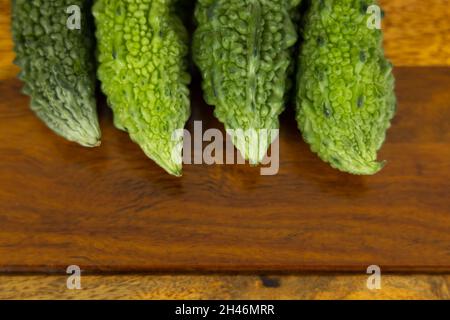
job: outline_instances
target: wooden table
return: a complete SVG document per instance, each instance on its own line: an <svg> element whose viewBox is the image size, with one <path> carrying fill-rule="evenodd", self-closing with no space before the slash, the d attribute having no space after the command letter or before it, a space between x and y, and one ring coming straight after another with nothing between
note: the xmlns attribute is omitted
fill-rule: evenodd
<svg viewBox="0 0 450 320"><path fill-rule="evenodd" d="M87 150L66 142L50 133L28 110L28 98L19 94L21 83L13 77L18 70L10 63L13 57L7 25L9 21L9 0L0 2L0 67L0 118L2 122L0 129L0 268L5 275L0 277L0 298L103 297L140 298L330 298L449 298L449 277L441 273L450 271L450 166L450 133L448 120L450 108L450 62L448 4L444 1L385 1L386 52L396 66L399 111L380 157L389 161L383 172L373 177L353 177L333 170L318 160L301 140L289 110L283 115L281 138L281 167L278 176L261 177L257 169L244 166L187 166L182 179L169 177L143 155L127 136L113 128L109 110L101 108L103 146L97 150ZM384 290L373 292L365 287L365 268L372 264L380 265L384 272L430 272L435 274L418 276L390 275L383 278ZM83 277L85 290L73 292L65 289L65 277L48 273L62 273L69 264L78 264L86 271L98 274ZM199 90L193 89L193 119L202 119L210 127L220 127L202 101ZM174 275L174 273L221 271L222 275ZM132 275L133 272L161 272L172 275ZM357 273L350 276L329 274L336 271ZM106 275L104 271L128 273L122 276ZM24 276L21 272L34 272L35 276ZM259 277L251 274L272 274L268 277ZM248 275L229 275L244 272ZM287 273L303 273L295 276Z"/></svg>

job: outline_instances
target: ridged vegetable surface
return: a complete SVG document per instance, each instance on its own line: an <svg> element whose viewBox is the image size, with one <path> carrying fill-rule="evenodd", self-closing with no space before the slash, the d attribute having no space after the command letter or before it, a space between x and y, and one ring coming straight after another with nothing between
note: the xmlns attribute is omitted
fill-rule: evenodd
<svg viewBox="0 0 450 320"><path fill-rule="evenodd" d="M367 22L370 17L366 12L368 7L377 2L354 0L322 0L312 2L304 24L304 42L301 49L298 74L297 114L298 124L305 140L311 145L311 149L334 168L354 174L368 175L376 173L382 168L384 163L377 161L377 152L385 141L386 132L395 113L396 101L394 91L394 81L391 64L385 59L382 44L382 32L374 28L369 28Z"/></svg>
<svg viewBox="0 0 450 320"><path fill-rule="evenodd" d="M53 131L69 140L90 147L100 145L100 131L97 119L95 97L95 78L92 25L89 20L90 1L68 0L41 1L37 0L13 0L12 5L12 31L15 44L16 58L15 62L21 69L19 77L25 84L23 92L31 97L31 108ZM70 30L67 26L68 17L67 8L76 4L81 10L81 29Z"/></svg>
<svg viewBox="0 0 450 320"><path fill-rule="evenodd" d="M261 162L274 137L263 135L268 130L280 128L278 117L284 108L286 93L289 85L288 76L292 60L292 48L297 39L297 33L291 18L295 8L301 0L198 0L195 14L197 25L193 41L193 57L203 76L203 89L206 102L215 106L215 116L224 123L227 130L240 130L257 133L258 139L250 139L250 143L244 139L234 139L234 143L244 157L254 164Z"/></svg>
<svg viewBox="0 0 450 320"><path fill-rule="evenodd" d="M187 72L188 35L180 19L175 13L175 0L133 0L121 1L97 0L94 6L94 16L96 21L97 31L99 70L98 76L102 83L102 88L114 113L115 126L128 132L132 140L139 144L145 153L168 172L177 176L181 175L182 169L180 142L181 138L173 139L174 130L183 129L190 114L189 92L188 87L190 76Z"/></svg>

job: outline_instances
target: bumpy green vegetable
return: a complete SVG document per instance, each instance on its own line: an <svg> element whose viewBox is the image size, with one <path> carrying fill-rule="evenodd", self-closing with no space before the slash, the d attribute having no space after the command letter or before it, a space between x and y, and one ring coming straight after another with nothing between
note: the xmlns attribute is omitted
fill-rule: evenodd
<svg viewBox="0 0 450 320"><path fill-rule="evenodd" d="M384 142L386 133L395 112L396 101L394 91L394 81L391 64L385 59L382 47L382 34L380 30L368 28L367 21L371 17L365 13L368 7L375 1L349 0L323 0L313 1L306 18L304 29L304 43L301 49L299 65L297 105L297 120L305 141L311 145L311 149L334 168L354 174L369 175L378 172L383 166L383 162L377 162L377 152Z"/></svg>
<svg viewBox="0 0 450 320"><path fill-rule="evenodd" d="M12 4L12 30L15 43L16 58L15 62L21 69L20 78L25 84L23 92L31 96L31 108L53 131L69 140L74 141L84 146L96 146L100 144L100 131L97 118L95 99L95 75L93 49L93 37L92 26L89 22L90 1L68 0L41 1L37 0L14 0ZM66 24L70 16L67 12L68 7L76 5L81 9L81 29L70 30Z"/></svg>
<svg viewBox="0 0 450 320"><path fill-rule="evenodd" d="M243 139L234 139L234 143L244 157L254 164L260 163L274 137L262 134L264 130L279 129L278 115L283 111L286 93L289 85L288 76L292 59L292 48L297 39L297 34L291 18L295 7L299 4L301 0L198 0L195 15L198 27L194 35L193 44L193 57L203 76L203 84L204 96L207 103L215 106L215 116L224 123L227 130L251 130L258 135L258 139L251 139L250 144Z"/></svg>
<svg viewBox="0 0 450 320"><path fill-rule="evenodd" d="M102 88L114 113L115 126L128 132L132 140L139 144L145 153L168 172L177 176L181 175L182 168L181 157L181 150L174 152L180 144L180 139L173 139L175 130L183 128L190 114L189 90L190 75L187 73L188 35L180 19L174 12L175 0L133 0L121 1L97 0L94 7L94 14L97 26L98 54L99 65L98 76L102 83Z"/></svg>

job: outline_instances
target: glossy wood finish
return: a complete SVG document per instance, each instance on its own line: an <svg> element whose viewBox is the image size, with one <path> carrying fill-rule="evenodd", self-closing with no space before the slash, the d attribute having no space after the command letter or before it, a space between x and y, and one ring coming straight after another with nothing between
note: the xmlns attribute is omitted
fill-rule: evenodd
<svg viewBox="0 0 450 320"><path fill-rule="evenodd" d="M67 265L76 264L87 270L140 271L233 271L272 270L276 271L329 270L360 271L372 264L380 265L386 271L450 271L450 126L450 73L448 68L400 68L395 71L398 85L399 111L379 158L389 160L386 169L372 177L359 177L338 172L319 160L302 141L290 110L283 115L280 147L281 167L277 176L260 176L259 168L239 165L229 166L185 166L185 176L180 179L170 177L144 156L137 146L130 142L126 134L113 128L109 111L104 107L101 111L101 123L104 135L102 147L95 149L83 149L52 134L28 109L28 98L19 94L21 83L17 80L1 81L0 125L0 271L63 271ZM203 119L205 127L220 127L199 95L194 95L194 114L188 127L192 129L192 120Z"/></svg>
<svg viewBox="0 0 450 320"><path fill-rule="evenodd" d="M171 178L144 156L137 146L130 142L127 135L112 128L110 112L105 108L100 109L104 138L102 147L91 151L69 143L54 135L29 112L28 98L20 94L21 83L15 79L17 68L10 63L14 57L9 29L9 0L0 1L0 271L9 272L32 271L63 272L68 264L80 264L85 270L98 271L254 271L267 270L280 271L325 270L364 271L368 264L380 264L384 271L450 271L450 167L449 163L450 151L450 68L396 68L399 103L399 111L379 158L389 160L386 168L375 177L355 177L337 172L316 158L301 140L290 110L282 116L281 167L279 176L261 177L258 169L245 166L186 166L184 178ZM444 0L420 1L391 0L381 2L386 13L385 26L386 52L396 65L450 65L448 2ZM212 117L211 109L202 102L198 84L193 85L194 114L189 125L192 130L192 120L203 119L206 127L221 127Z"/></svg>

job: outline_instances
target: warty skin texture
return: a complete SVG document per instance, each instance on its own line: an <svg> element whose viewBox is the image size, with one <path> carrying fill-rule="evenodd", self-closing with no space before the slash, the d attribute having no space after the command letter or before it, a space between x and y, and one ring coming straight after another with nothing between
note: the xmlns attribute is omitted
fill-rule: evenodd
<svg viewBox="0 0 450 320"><path fill-rule="evenodd" d="M396 102L391 64L385 59L382 44L382 31L375 29L368 29L367 22L370 16L366 13L367 7L377 2L373 1L338 0L313 1L304 21L304 42L301 47L297 83L297 120L305 141L309 143L313 152L336 169L357 175L371 175L382 169L384 162L377 162L377 152L385 141L386 132L395 113Z"/></svg>
<svg viewBox="0 0 450 320"><path fill-rule="evenodd" d="M253 130L260 138L250 144L241 139L234 139L233 142L242 155L254 165L262 161L274 137L260 135L262 129L279 129L278 117L283 110L289 85L288 75L292 65L292 49L297 39L296 29L292 21L293 12L301 0L199 0L196 7L195 14L197 25L193 40L193 58L203 77L202 85L206 102L215 107L215 115L225 126L227 130Z"/></svg>
<svg viewBox="0 0 450 320"><path fill-rule="evenodd" d="M15 46L16 58L15 63L22 69L18 76L25 84L23 92L31 97L31 108L40 119L56 133L67 139L88 147L99 146L101 135L97 118L95 96L95 71L93 49L94 36L89 18L89 12L91 8L91 1L67 0L42 1L38 0L14 0L12 4L12 29ZM67 23L69 16L66 11L70 5L79 5L81 12L81 30L69 30Z"/></svg>
<svg viewBox="0 0 450 320"><path fill-rule="evenodd" d="M150 158L172 175L178 176L182 174L181 151L178 147L182 138L173 141L173 133L178 129L183 129L190 115L189 88L190 76L187 72L188 35L181 21L174 12L175 0L129 0L123 1L97 0L94 7L94 15L97 27L98 53L99 66L98 76L101 81L103 90L114 113L114 121L117 128L127 131L133 141L135 141Z"/></svg>

